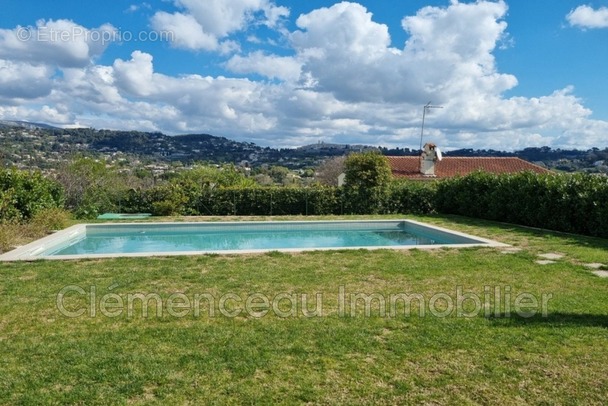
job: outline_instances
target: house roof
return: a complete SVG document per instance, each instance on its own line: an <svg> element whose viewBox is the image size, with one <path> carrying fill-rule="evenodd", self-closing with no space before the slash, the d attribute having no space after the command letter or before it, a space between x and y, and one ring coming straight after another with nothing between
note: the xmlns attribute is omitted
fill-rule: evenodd
<svg viewBox="0 0 608 406"><path fill-rule="evenodd" d="M552 173L549 170L521 159L513 157L445 157L440 161L436 161L435 172L436 176L431 178L447 178L457 176L463 176L477 171L481 171L498 174L515 173L525 171L531 171L537 173ZM420 173L420 157L416 156L387 156L389 163L394 176L400 178L423 179L429 179L429 176L425 176Z"/></svg>

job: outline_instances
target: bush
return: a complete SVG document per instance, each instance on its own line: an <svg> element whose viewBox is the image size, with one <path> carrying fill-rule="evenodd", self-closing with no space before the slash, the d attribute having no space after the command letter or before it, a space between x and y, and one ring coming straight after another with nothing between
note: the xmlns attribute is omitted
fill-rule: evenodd
<svg viewBox="0 0 608 406"><path fill-rule="evenodd" d="M151 206L149 211L154 215L161 216L193 214L186 209L190 208L187 204L189 201L188 197L182 188L176 184L169 184L154 187L145 192L149 195L146 200L151 201Z"/></svg>
<svg viewBox="0 0 608 406"><path fill-rule="evenodd" d="M13 221L22 221L30 219L40 211L49 208L58 208L63 207L63 191L60 185L52 180L44 177L40 171L30 172L11 169L13 170L0 170L0 222Z"/></svg>
<svg viewBox="0 0 608 406"><path fill-rule="evenodd" d="M498 175L480 172L461 177L437 181L391 181L385 184L384 169L377 169L382 165L374 154L362 157L357 154L355 162L366 175L355 181L353 171L345 187L313 187L309 188L255 187L227 182L225 186L200 180L197 176L208 172L191 173L148 189L129 189L119 196L121 200L109 202L127 212L150 212L157 215L324 215L351 213L372 214L418 214L437 213L454 214L608 238L608 178L583 174L539 174L528 172L504 175ZM21 212L16 190L6 188L0 196L0 212L9 218L19 218Z"/></svg>
<svg viewBox="0 0 608 406"><path fill-rule="evenodd" d="M34 227L44 231L45 233L51 231L60 230L69 227L72 216L70 212L60 208L48 208L40 211L31 219L30 224Z"/></svg>

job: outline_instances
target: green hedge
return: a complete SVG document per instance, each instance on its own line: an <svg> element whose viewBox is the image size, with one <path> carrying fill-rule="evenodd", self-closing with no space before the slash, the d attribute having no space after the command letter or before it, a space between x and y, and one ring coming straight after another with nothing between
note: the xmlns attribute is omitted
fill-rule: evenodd
<svg viewBox="0 0 608 406"><path fill-rule="evenodd" d="M265 188L259 187L200 188L196 189L180 187L176 184L158 186L145 190L130 189L121 204L129 212L150 212L156 215L178 214L187 215L325 215L342 213L342 202L341 191L336 188L327 187L311 188L298 188L276 187Z"/></svg>
<svg viewBox="0 0 608 406"><path fill-rule="evenodd" d="M496 175L485 173L477 173L464 177L451 179L440 182L437 187L436 206L438 212L456 214L471 217L502 221L516 224L602 237L608 237L608 178L585 174L547 174L541 175L526 172L509 175Z"/></svg>
<svg viewBox="0 0 608 406"><path fill-rule="evenodd" d="M273 187L265 188L261 187L197 188L184 188L176 184L166 184L143 190L131 189L121 201L121 205L126 212L150 212L156 215L168 215L172 214L193 215L333 215L361 213L361 202L353 198L341 188L329 187L303 188ZM382 214L411 213L421 214L434 212L435 183L426 184L418 182L396 182L385 189L374 212Z"/></svg>
<svg viewBox="0 0 608 406"><path fill-rule="evenodd" d="M428 182L412 181L393 181L387 189L383 206L383 214L427 214L436 212L436 201L437 182L433 181Z"/></svg>

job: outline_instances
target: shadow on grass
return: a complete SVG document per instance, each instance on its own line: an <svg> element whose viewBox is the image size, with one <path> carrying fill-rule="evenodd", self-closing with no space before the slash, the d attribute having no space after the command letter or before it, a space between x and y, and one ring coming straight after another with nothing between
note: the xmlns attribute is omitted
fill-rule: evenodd
<svg viewBox="0 0 608 406"><path fill-rule="evenodd" d="M508 315L502 314L491 316L487 318L492 324L498 327L527 327L531 326L552 327L597 327L608 328L608 315L579 314L561 313L550 313L545 316L539 314L531 317L524 317L514 314Z"/></svg>
<svg viewBox="0 0 608 406"><path fill-rule="evenodd" d="M428 217L435 218L439 220L448 220L451 222L467 226L482 227L490 227L502 231L523 234L539 238L545 237L549 235L570 240L572 244L578 245L591 248L596 248L608 250L608 239L601 238L544 229L494 221L467 217L456 215L442 214L440 215L428 215Z"/></svg>

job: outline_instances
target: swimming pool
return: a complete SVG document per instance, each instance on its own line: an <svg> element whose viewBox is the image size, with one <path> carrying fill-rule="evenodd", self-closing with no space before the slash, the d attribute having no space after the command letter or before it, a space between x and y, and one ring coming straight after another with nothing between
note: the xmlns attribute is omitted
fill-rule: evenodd
<svg viewBox="0 0 608 406"><path fill-rule="evenodd" d="M112 224L83 224L74 226L0 256L0 260L62 259L97 258L123 256L187 255L211 253L249 253L271 251L299 251L336 249L423 248L479 246L505 246L497 242L409 220L350 220L346 221L203 222L193 223L134 223Z"/></svg>

